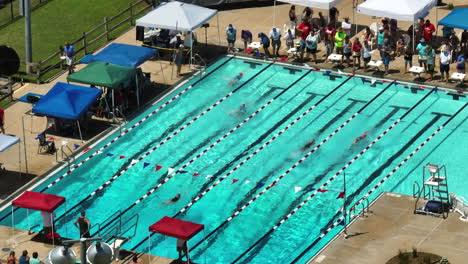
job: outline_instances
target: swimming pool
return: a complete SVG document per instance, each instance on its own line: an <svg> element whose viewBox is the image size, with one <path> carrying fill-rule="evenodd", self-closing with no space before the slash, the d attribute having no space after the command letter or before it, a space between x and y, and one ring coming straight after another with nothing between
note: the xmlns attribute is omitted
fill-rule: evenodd
<svg viewBox="0 0 468 264"><path fill-rule="evenodd" d="M56 211L58 232L64 237L77 238L79 233L72 223L81 210L85 210L94 225L92 234L122 216L122 222L133 222L139 214L138 230L135 236L124 248L173 258L177 257L174 241L155 234L148 239L148 227L165 215L204 224L205 232L194 237L189 243L194 261L206 259L207 263L289 263L299 257L298 263L304 263L335 235L340 228L333 229L311 249L303 252L322 232L338 218L343 202L339 197L344 188L343 183L344 168L346 174L347 206L355 203L435 130L457 113L439 134L419 151L376 192L368 198L373 200L382 190L411 194L413 181L420 181L422 165L428 162L447 165L448 171L449 191L468 198L463 164L468 155L466 142L458 140L466 134L467 109L456 113L465 105L465 98L438 90L311 69L226 57L213 64L200 76L195 76L129 123L127 132L114 141L105 140L76 160L77 166L69 173L67 168L53 175L34 189L67 197L67 203ZM15 211L15 227L26 229L41 222L39 213L31 213L27 220L25 209ZM277 228L273 227L312 194L312 198ZM2 225L11 225L10 207L0 213ZM231 85L228 80L241 71L246 74L238 83ZM164 202L181 193L181 199L173 204ZM237 110L246 103L245 114ZM353 145L353 140L358 137L363 139Z"/></svg>

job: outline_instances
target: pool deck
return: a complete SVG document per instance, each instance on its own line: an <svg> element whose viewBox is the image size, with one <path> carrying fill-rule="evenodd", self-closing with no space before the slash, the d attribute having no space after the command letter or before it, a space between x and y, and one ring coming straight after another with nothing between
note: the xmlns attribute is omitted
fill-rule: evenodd
<svg viewBox="0 0 468 264"><path fill-rule="evenodd" d="M365 264L385 263L392 257L397 255L399 250L411 252L413 247L420 251L432 253L445 257L453 264L465 263L468 255L468 222L463 222L459 219L460 215L456 212L450 213L447 219L430 216L413 214L415 199L410 196L388 193L384 193L370 208L371 212L367 218L357 218L348 228L349 236L346 240L342 233L308 264L352 264L356 263Z"/></svg>
<svg viewBox="0 0 468 264"><path fill-rule="evenodd" d="M0 226L0 260L2 263L6 263L10 250L14 250L18 259L23 250L28 250L30 257L33 252L38 252L39 259L44 261L48 254L53 249L53 245L34 241L31 240L38 234L34 233L29 235L27 230L15 229L5 226ZM166 264L175 263L173 259L166 258L147 254L139 254L139 261L143 264ZM80 255L80 247L79 243L74 243L71 248L76 254L78 259ZM113 261L114 264L121 263L130 263L132 254L128 257L119 261Z"/></svg>

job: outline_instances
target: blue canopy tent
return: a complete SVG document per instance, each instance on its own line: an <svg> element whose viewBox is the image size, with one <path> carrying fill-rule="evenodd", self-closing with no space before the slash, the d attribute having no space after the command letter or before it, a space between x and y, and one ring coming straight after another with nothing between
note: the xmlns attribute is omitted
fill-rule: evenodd
<svg viewBox="0 0 468 264"><path fill-rule="evenodd" d="M112 43L96 55L89 54L79 61L86 64L91 62L98 61L111 63L117 65L130 67L135 68L141 65L147 60L152 58L157 54L157 50L150 48L132 45L116 43Z"/></svg>
<svg viewBox="0 0 468 264"><path fill-rule="evenodd" d="M43 96L39 102L31 109L33 113L57 118L66 119L77 121L78 128L81 140L82 140L82 135L78 119L83 115L90 105L94 103L101 94L102 92L100 89L58 82L51 88L47 94Z"/></svg>
<svg viewBox="0 0 468 264"><path fill-rule="evenodd" d="M438 24L441 25L448 27L461 29L468 30L468 8L456 8L450 13L441 20L440 20Z"/></svg>

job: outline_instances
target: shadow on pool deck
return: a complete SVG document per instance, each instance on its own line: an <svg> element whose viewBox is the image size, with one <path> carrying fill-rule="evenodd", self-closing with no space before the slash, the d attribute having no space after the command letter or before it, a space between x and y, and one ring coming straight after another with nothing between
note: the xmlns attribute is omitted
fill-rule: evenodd
<svg viewBox="0 0 468 264"><path fill-rule="evenodd" d="M7 197L17 190L20 187L38 175L30 174L20 173L16 171L4 170L0 169L0 177L1 181L0 188L0 199L3 199Z"/></svg>

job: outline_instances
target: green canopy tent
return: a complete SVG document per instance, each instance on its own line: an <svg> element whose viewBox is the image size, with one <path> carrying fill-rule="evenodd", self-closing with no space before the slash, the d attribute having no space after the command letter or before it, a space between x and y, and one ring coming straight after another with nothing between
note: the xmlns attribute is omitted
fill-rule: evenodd
<svg viewBox="0 0 468 264"><path fill-rule="evenodd" d="M135 68L127 67L104 62L97 61L89 64L84 68L77 72L70 74L67 78L67 82L73 82L92 85L105 87L112 90L112 106L114 109L114 89L126 81L130 79L134 76L137 77L137 72ZM137 100L137 104L139 107L139 93L138 80L136 80L137 90L136 94Z"/></svg>

